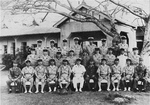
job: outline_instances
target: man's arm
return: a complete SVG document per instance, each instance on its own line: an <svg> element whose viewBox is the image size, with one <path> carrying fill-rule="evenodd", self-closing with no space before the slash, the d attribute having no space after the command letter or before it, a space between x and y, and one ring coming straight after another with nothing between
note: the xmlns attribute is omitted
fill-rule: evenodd
<svg viewBox="0 0 150 105"><path fill-rule="evenodd" d="M21 69L19 67L20 75L14 80L17 80L21 78L22 76Z"/></svg>
<svg viewBox="0 0 150 105"><path fill-rule="evenodd" d="M12 81L13 81L10 71L11 71L11 69L10 67L8 74L8 78Z"/></svg>

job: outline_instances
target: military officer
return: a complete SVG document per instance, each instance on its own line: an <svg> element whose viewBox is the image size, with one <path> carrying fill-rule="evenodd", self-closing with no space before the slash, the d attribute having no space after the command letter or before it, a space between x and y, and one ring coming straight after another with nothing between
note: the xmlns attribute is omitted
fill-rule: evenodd
<svg viewBox="0 0 150 105"><path fill-rule="evenodd" d="M117 90L118 92L119 90L120 82L122 73L121 66L119 64L119 60L117 57L114 61L114 65L111 67L112 71L112 75L111 79L113 87L113 91ZM115 90L115 85L114 81L117 80L118 80L116 89Z"/></svg>
<svg viewBox="0 0 150 105"><path fill-rule="evenodd" d="M50 57L53 58L56 56L56 52L59 50L55 47L55 40L50 40L50 48L48 49L50 54Z"/></svg>
<svg viewBox="0 0 150 105"><path fill-rule="evenodd" d="M101 38L102 43L102 47L101 45L100 48L101 53L103 56L107 54L108 48L106 44L106 38L102 39Z"/></svg>
<svg viewBox="0 0 150 105"><path fill-rule="evenodd" d="M77 84L79 83L80 84L79 89L80 92L82 92L82 90L84 83L84 77L83 77L86 71L85 67L82 65L81 66L81 62L82 60L78 58L76 61L76 65L73 66L72 71L74 76L73 79L73 85L75 89L76 93L78 91Z"/></svg>
<svg viewBox="0 0 150 105"><path fill-rule="evenodd" d="M133 49L133 54L129 55L129 57L132 61L132 63L134 66L138 65L139 61L140 55L138 55L138 48L136 47L134 48Z"/></svg>
<svg viewBox="0 0 150 105"><path fill-rule="evenodd" d="M119 45L120 50L121 48L125 49L125 53L127 53L128 49L127 38L124 36L122 36L121 39L121 43Z"/></svg>
<svg viewBox="0 0 150 105"><path fill-rule="evenodd" d="M139 58L139 64L135 67L134 72L135 77L134 82L134 89L138 90L137 85L137 84L139 80L143 82L144 88L141 90L145 91L146 89L147 84L148 70L144 64L143 63L143 58Z"/></svg>
<svg viewBox="0 0 150 105"><path fill-rule="evenodd" d="M101 60L103 57L104 56L100 54L100 49L99 48L95 48L95 51L93 52L95 52L93 56L93 60L95 61L95 64L98 68L99 64L100 66Z"/></svg>
<svg viewBox="0 0 150 105"><path fill-rule="evenodd" d="M125 51L122 47L120 50L121 54L117 57L119 60L120 61L119 64L120 65L122 70L123 70L123 69L126 65L126 59L129 58L125 55Z"/></svg>
<svg viewBox="0 0 150 105"><path fill-rule="evenodd" d="M132 86L133 78L134 70L134 66L131 65L131 59L126 59L126 64L127 64L123 69L123 76L122 81L124 89L125 92L127 90L126 86L127 87L126 81L129 80L129 84L128 91L130 91Z"/></svg>
<svg viewBox="0 0 150 105"><path fill-rule="evenodd" d="M22 75L21 70L18 66L17 62L13 61L13 67L9 69L9 73L8 76L9 80L7 82L9 93L11 90L10 84L13 82L16 82L17 84L17 89L20 90L21 83L21 79Z"/></svg>
<svg viewBox="0 0 150 105"><path fill-rule="evenodd" d="M37 62L38 56L36 54L35 49L31 49L31 54L27 56L27 60L30 60L31 62L31 66L34 67L35 67Z"/></svg>
<svg viewBox="0 0 150 105"><path fill-rule="evenodd" d="M107 61L104 57L101 61L102 63L103 64L99 66L97 71L98 75L98 79L99 91L101 91L101 81L103 80L107 80L107 91L110 91L110 75L111 71L109 66L107 65Z"/></svg>
<svg viewBox="0 0 150 105"><path fill-rule="evenodd" d="M75 44L71 47L71 51L72 49L74 51L76 56L79 57L80 53L82 52L82 48L80 44L79 43L79 38L77 37L74 38L74 42Z"/></svg>
<svg viewBox="0 0 150 105"><path fill-rule="evenodd" d="M86 68L85 79L88 86L88 89L91 90L91 89L95 90L97 87L98 80L96 79L98 79L97 72L98 67L96 65L95 67L94 61L95 60L91 59L90 58L88 66ZM91 78L94 82L94 86L92 89L90 83Z"/></svg>
<svg viewBox="0 0 150 105"><path fill-rule="evenodd" d="M49 66L49 62L51 58L48 54L48 50L46 49L43 50L43 55L38 58L42 59L43 63L43 64L45 67Z"/></svg>
<svg viewBox="0 0 150 105"><path fill-rule="evenodd" d="M81 57L82 59L82 66L83 64L86 68L88 62L90 59L89 53L87 51L83 51L83 53Z"/></svg>
<svg viewBox="0 0 150 105"><path fill-rule="evenodd" d="M118 44L118 41L114 41L113 39L111 48L113 49L113 53L116 57L120 55L120 48Z"/></svg>
<svg viewBox="0 0 150 105"><path fill-rule="evenodd" d="M45 66L43 66L43 64L42 59L38 59L37 63L38 61L38 66L35 67L35 72L36 78L35 82L36 88L36 92L34 93L38 93L39 91L39 82L43 83L41 85L41 93L44 93L44 90L43 92L45 84L46 80L45 82L46 76L47 71Z"/></svg>
<svg viewBox="0 0 150 105"><path fill-rule="evenodd" d="M57 68L58 67L60 67L62 63L63 59L62 55L60 51L59 50L56 54L55 60Z"/></svg>
<svg viewBox="0 0 150 105"><path fill-rule="evenodd" d="M25 63L26 61L26 67L25 67L22 69L23 79L22 78L23 84L25 91L24 93L27 93L26 83L27 81L31 83L30 84L29 93L32 93L31 90L33 86L33 77L35 73L35 71L33 67L32 68L30 60L26 60Z"/></svg>
<svg viewBox="0 0 150 105"><path fill-rule="evenodd" d="M77 57L75 55L73 50L70 50L69 52L69 56L66 58L68 61L71 67L72 68L75 64Z"/></svg>
<svg viewBox="0 0 150 105"><path fill-rule="evenodd" d="M89 43L90 44L86 46L86 50L88 51L90 57L92 57L94 51L96 47L95 43L94 45L93 42L94 38L92 37L88 37Z"/></svg>
<svg viewBox="0 0 150 105"><path fill-rule="evenodd" d="M67 86L66 84L65 88L69 88L68 87L70 83L71 69L71 67L69 65L68 60L66 60L64 59L62 64L59 68L58 70L59 76L59 82L60 88L64 88L62 87L62 83L63 81L67 82Z"/></svg>
<svg viewBox="0 0 150 105"><path fill-rule="evenodd" d="M37 47L35 48L36 52L36 54L39 58L42 54L43 55L42 40L37 40Z"/></svg>
<svg viewBox="0 0 150 105"><path fill-rule="evenodd" d="M61 49L62 51L63 58L65 58L66 60L67 55L70 50L70 48L69 48L67 39L64 39L63 41L63 45Z"/></svg>
<svg viewBox="0 0 150 105"><path fill-rule="evenodd" d="M54 59L51 59L50 62L50 66L47 67L48 80L47 78L48 83L54 81L55 83L54 91L56 91L57 84L58 70L58 66L57 68L56 63ZM49 83L49 92L51 92L52 91L51 86Z"/></svg>
<svg viewBox="0 0 150 105"><path fill-rule="evenodd" d="M108 48L108 55L107 53L105 57L104 57L107 61L107 65L112 66L114 63L115 58L116 59L115 55L113 55L113 49L112 48Z"/></svg>

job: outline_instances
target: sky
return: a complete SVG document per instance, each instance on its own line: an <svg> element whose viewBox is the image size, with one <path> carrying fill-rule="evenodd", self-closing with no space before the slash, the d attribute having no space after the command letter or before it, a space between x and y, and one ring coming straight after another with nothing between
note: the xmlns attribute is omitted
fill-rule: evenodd
<svg viewBox="0 0 150 105"><path fill-rule="evenodd" d="M62 16L57 14L51 13L50 12L43 23L41 20L45 15L47 13L41 13L34 15L28 15L24 14L16 15L9 15L11 14L1 10L1 25L6 24L6 27L7 25L9 29L13 29L23 27L27 27L31 26L34 19L35 19L38 24L40 24L40 26L47 26L52 27L56 22L62 18ZM148 13L150 13L150 0L115 0L113 1L119 2L119 3L128 5L137 6L143 9ZM122 16L122 17L118 15L116 18L118 18L120 20L124 21L128 23L137 25L136 22L132 23L133 21L136 17L129 15ZM87 5L94 7L95 7L99 4L96 2L93 1L95 0L83 0L85 1ZM82 0L70 0L73 6L76 7L84 1ZM66 11L66 9L58 7L57 6L58 10L59 10L63 11L64 13L64 11L68 13L68 11ZM58 0L61 1L63 3L68 5L67 0ZM110 5L109 8L113 8L114 6L115 5ZM0 0L3 1L8 1L6 0ZM97 1L101 1L103 0L99 0Z"/></svg>

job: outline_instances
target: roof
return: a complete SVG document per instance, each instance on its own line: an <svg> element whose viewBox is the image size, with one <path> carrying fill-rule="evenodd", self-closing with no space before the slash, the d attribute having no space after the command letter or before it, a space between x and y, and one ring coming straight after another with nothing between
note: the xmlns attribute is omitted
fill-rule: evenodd
<svg viewBox="0 0 150 105"><path fill-rule="evenodd" d="M19 29L18 28L14 30L13 28L13 30L9 29L2 29L1 32L0 37L15 36L27 35L36 34L52 33L60 33L60 29L52 27L53 28L38 26L34 26L30 27L23 27Z"/></svg>

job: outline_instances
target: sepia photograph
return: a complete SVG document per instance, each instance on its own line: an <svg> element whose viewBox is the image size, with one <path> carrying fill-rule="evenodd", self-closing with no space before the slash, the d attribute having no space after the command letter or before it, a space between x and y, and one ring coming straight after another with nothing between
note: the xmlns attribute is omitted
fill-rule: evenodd
<svg viewBox="0 0 150 105"><path fill-rule="evenodd" d="M0 0L0 22L1 26L0 31L0 105L150 105L150 0Z"/></svg>

